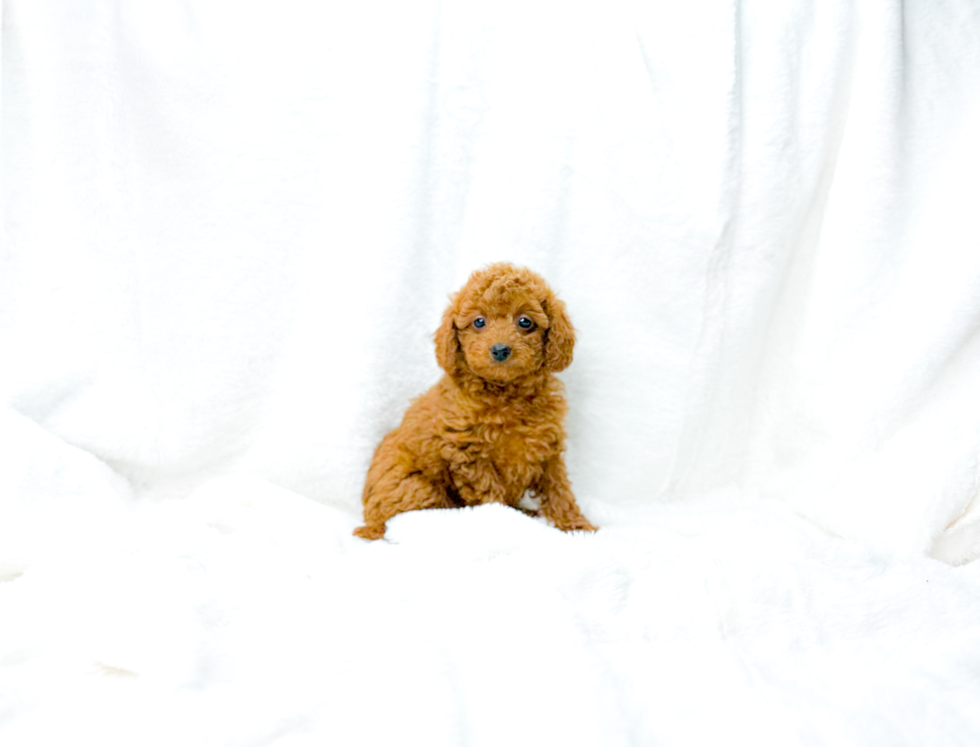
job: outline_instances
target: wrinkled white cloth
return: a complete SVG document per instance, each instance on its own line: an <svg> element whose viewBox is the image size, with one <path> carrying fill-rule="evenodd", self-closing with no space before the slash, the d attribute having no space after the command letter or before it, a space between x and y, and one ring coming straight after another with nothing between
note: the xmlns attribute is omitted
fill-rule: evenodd
<svg viewBox="0 0 980 747"><path fill-rule="evenodd" d="M7 746L95 740L102 744L690 744L742 734L761 744L976 744L980 739L980 627L977 558L980 554L980 222L980 9L970 0L832 2L466 2L360 3L95 0L3 0L0 150L0 741ZM601 532L571 537L498 507L395 518L386 544L353 539L362 482L374 445L439 374L430 340L448 296L476 268L503 259L542 273L568 305L579 339L569 370L568 466L579 503Z"/></svg>

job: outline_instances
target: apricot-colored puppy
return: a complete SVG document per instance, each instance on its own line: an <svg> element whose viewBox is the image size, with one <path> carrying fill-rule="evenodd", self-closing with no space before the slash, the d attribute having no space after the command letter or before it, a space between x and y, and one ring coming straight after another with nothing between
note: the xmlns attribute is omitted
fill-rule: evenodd
<svg viewBox="0 0 980 747"><path fill-rule="evenodd" d="M565 402L562 384L552 373L565 369L571 362L575 335L562 303L539 276L529 270L502 263L477 271L451 300L435 337L437 360L446 373L439 383L413 402L400 425L383 439L372 460L363 494L365 524L354 533L369 540L384 537L386 521L402 511L496 503L516 507L528 490L540 500L540 512L562 530L595 530L579 510L570 487L563 459Z"/></svg>

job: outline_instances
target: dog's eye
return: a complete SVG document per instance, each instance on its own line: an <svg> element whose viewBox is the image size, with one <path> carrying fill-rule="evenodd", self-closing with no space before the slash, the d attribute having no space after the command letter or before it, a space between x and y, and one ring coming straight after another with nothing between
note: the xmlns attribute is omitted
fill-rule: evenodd
<svg viewBox="0 0 980 747"><path fill-rule="evenodd" d="M517 324L521 328L525 330L529 330L534 326L534 322L530 318L526 316L521 316L518 320Z"/></svg>
<svg viewBox="0 0 980 747"><path fill-rule="evenodd" d="M478 317L472 322L472 326L477 329L483 329L486 325L486 319L482 317Z"/></svg>

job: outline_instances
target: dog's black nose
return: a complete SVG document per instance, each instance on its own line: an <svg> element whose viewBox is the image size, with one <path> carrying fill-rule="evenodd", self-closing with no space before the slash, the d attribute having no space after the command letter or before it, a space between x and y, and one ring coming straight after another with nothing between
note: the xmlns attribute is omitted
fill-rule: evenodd
<svg viewBox="0 0 980 747"><path fill-rule="evenodd" d="M512 351L511 347L503 344L495 344L490 349L491 354L496 361L501 362L506 360L510 355Z"/></svg>

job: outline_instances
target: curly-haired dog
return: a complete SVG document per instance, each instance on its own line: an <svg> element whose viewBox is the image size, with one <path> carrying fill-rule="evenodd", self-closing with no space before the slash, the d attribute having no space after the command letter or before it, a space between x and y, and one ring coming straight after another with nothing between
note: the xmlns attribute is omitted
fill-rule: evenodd
<svg viewBox="0 0 980 747"><path fill-rule="evenodd" d="M365 524L354 533L369 540L383 537L387 520L404 511L501 503L516 507L528 490L540 500L540 512L562 530L596 530L580 512L571 490L563 459L565 402L562 384L552 373L565 369L571 362L575 335L563 304L537 274L502 262L476 272L452 299L435 337L438 364L446 371L441 381L411 404L400 426L384 437L372 460L363 494Z"/></svg>

